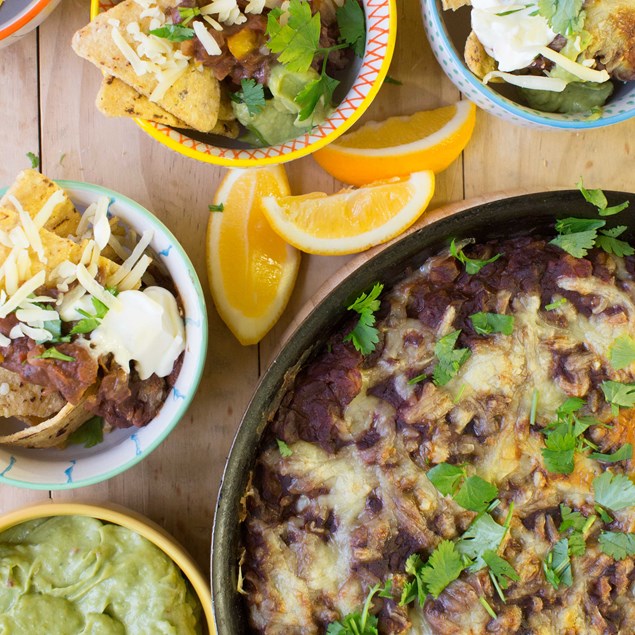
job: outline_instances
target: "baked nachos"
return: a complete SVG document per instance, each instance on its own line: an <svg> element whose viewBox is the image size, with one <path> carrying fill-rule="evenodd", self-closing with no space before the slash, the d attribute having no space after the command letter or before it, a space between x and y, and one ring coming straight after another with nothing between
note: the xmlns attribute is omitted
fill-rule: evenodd
<svg viewBox="0 0 635 635"><path fill-rule="evenodd" d="M355 57L363 57L366 40L365 15L360 0L123 0L97 16L91 23L76 33L72 43L77 54L95 64L105 75L97 101L99 110L109 116L131 116L179 128L237 138L242 124L244 140L254 145L273 145L299 136L325 120L332 113L336 90Z"/></svg>
<svg viewBox="0 0 635 635"><path fill-rule="evenodd" d="M85 440L88 429L91 445L101 440L104 429L146 425L156 416L178 376L185 347L185 331L179 299L171 281L149 251L153 231L144 231L140 236L109 213L110 199L104 195L80 214L64 190L35 170L24 170L0 200L0 417L0 443L32 447L62 446L77 439ZM14 430L18 421L23 429Z"/></svg>
<svg viewBox="0 0 635 635"><path fill-rule="evenodd" d="M632 633L635 622L635 484L633 480L635 393L635 250L622 213L628 202L610 205L601 191L581 189L600 212L559 219L554 230L530 217L543 231L516 233L508 224L502 238L478 243L468 239L456 240L430 256L426 245L416 268L406 270L394 286L378 282L349 305L345 319L302 367L288 370L270 413L263 413L263 436L241 504L237 584L251 628L246 632L357 635L599 635Z"/></svg>

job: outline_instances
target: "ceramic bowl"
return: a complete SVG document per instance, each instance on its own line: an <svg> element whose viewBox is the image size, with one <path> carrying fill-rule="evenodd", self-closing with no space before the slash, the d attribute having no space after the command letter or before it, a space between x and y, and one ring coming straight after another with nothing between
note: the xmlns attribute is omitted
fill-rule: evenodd
<svg viewBox="0 0 635 635"><path fill-rule="evenodd" d="M40 25L57 6L61 0L33 0L29 2L22 0L5 0L0 9L0 48L7 46L28 33Z"/></svg>
<svg viewBox="0 0 635 635"><path fill-rule="evenodd" d="M469 21L469 7L465 7L456 12L442 10L440 0L421 0L424 26L432 49L441 67L447 76L462 93L481 108L502 119L521 126L542 129L581 130L602 127L625 121L635 116L635 81L619 84L598 118L591 118L585 113L560 114L543 112L520 104L500 92L491 85L485 85L466 66L463 55L463 49L470 30Z"/></svg>
<svg viewBox="0 0 635 635"><path fill-rule="evenodd" d="M176 382L156 418L143 428L115 429L104 436L104 441L90 449L74 444L64 449L34 449L0 445L0 482L29 489L71 489L100 482L119 474L142 460L165 439L185 413L195 393L203 371L207 348L207 316L203 292L195 270L186 253L168 229L150 212L129 198L100 186L72 181L56 181L66 191L78 210L82 211L93 202L104 195L111 199L110 212L140 234L147 229L153 230L153 238L150 247L158 256L172 278L180 296L185 313L186 347L182 369Z"/></svg>
<svg viewBox="0 0 635 635"><path fill-rule="evenodd" d="M195 137L184 131L139 119L135 120L141 129L162 144L183 155L200 161L228 167L258 167L287 162L311 154L336 139L352 126L365 112L379 91L388 72L394 51L397 25L396 0L363 0L367 26L367 41L363 60L357 59L348 79L349 89L340 104L329 118L310 132L285 143L262 148L255 148L231 141L217 136L199 134ZM114 0L91 0L91 18L114 5Z"/></svg>
<svg viewBox="0 0 635 635"><path fill-rule="evenodd" d="M455 204L429 213L422 221L405 235L387 246L377 248L346 265L346 275L337 275L301 312L303 319L297 321L295 329L261 380L243 418L229 454L218 498L213 530L211 572L212 578L212 601L219 635L240 635L248 630L244 598L236 592L240 553L240 527L243 497L266 423L277 407L290 382L300 367L310 361L312 354L322 348L329 337L347 319L346 308L363 291L379 280L388 287L404 277L404 272L419 267L428 258L449 245L451 239L474 238L480 242L496 238L509 238L541 231L552 233L555 219L570 216L597 218L597 210L582 201L579 191L557 191L524 195L492 201L483 199ZM629 226L629 239L635 235L635 194L605 192L612 205L629 199L631 208L621 213L620 221Z"/></svg>
<svg viewBox="0 0 635 635"><path fill-rule="evenodd" d="M0 532L30 520L41 519L59 516L82 516L95 518L105 522L122 526L144 537L165 553L180 569L191 585L202 607L202 623L207 629L204 635L215 635L215 630L211 607L209 586L191 557L176 540L161 527L140 514L120 506L77 503L44 503L19 509L0 516Z"/></svg>

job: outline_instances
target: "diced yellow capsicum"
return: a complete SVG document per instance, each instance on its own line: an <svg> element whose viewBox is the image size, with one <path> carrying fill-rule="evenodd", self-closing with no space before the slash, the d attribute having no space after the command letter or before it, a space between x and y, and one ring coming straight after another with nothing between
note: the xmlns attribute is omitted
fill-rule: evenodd
<svg viewBox="0 0 635 635"><path fill-rule="evenodd" d="M259 47L259 35L253 30L246 28L227 38L227 44L231 53L236 59L241 60Z"/></svg>

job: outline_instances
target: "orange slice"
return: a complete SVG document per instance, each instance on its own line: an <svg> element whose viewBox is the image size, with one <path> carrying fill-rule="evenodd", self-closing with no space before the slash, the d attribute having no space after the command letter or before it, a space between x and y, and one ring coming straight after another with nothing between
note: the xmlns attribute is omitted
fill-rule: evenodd
<svg viewBox="0 0 635 635"><path fill-rule="evenodd" d="M463 101L435 110L418 112L408 117L392 117L383 122L369 122L356 131L346 134L313 155L321 167L340 181L359 186L379 180L426 170L438 173L447 168L461 153L471 138L474 129L476 107L471 102Z"/></svg>
<svg viewBox="0 0 635 635"><path fill-rule="evenodd" d="M324 255L338 255L356 253L385 242L398 235L411 226L427 207L434 191L434 174L430 171L413 174L404 179L397 178L372 184L364 188L344 190L329 196L321 192L300 196L268 196L263 201L263 210L272 227L284 240L305 252Z"/></svg>
<svg viewBox="0 0 635 635"><path fill-rule="evenodd" d="M290 192L284 167L276 166L271 168L229 171L215 195L214 204L223 207L223 211L211 212L207 232L207 266L211 293L218 313L242 345L257 344L277 321L284 310L292 292L300 262L300 254L285 242L272 230L263 213L262 202L264 196L288 196Z"/></svg>

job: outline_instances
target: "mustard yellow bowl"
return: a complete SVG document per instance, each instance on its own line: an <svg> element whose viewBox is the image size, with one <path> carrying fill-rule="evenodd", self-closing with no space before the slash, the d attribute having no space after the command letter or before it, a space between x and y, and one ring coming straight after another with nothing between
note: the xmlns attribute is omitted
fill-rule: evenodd
<svg viewBox="0 0 635 635"><path fill-rule="evenodd" d="M140 128L160 143L183 155L200 161L228 167L258 167L287 162L310 154L331 143L346 131L363 115L378 93L388 72L394 51L397 27L396 0L362 0L366 21L366 43L364 57L350 73L349 90L339 105L328 119L305 134L281 144L259 148L247 147L243 144L239 147L230 147L222 137L206 135L191 136L187 131L140 119L134 119ZM91 0L91 19L112 7L119 0Z"/></svg>
<svg viewBox="0 0 635 635"><path fill-rule="evenodd" d="M142 536L162 551L177 565L192 588L202 608L201 618L204 635L217 635L212 610L210 588L194 561L175 539L156 523L133 511L120 506L108 504L104 505L77 503L44 503L18 509L0 516L0 533L28 521L64 516L80 516L93 518L109 523L121 526Z"/></svg>

